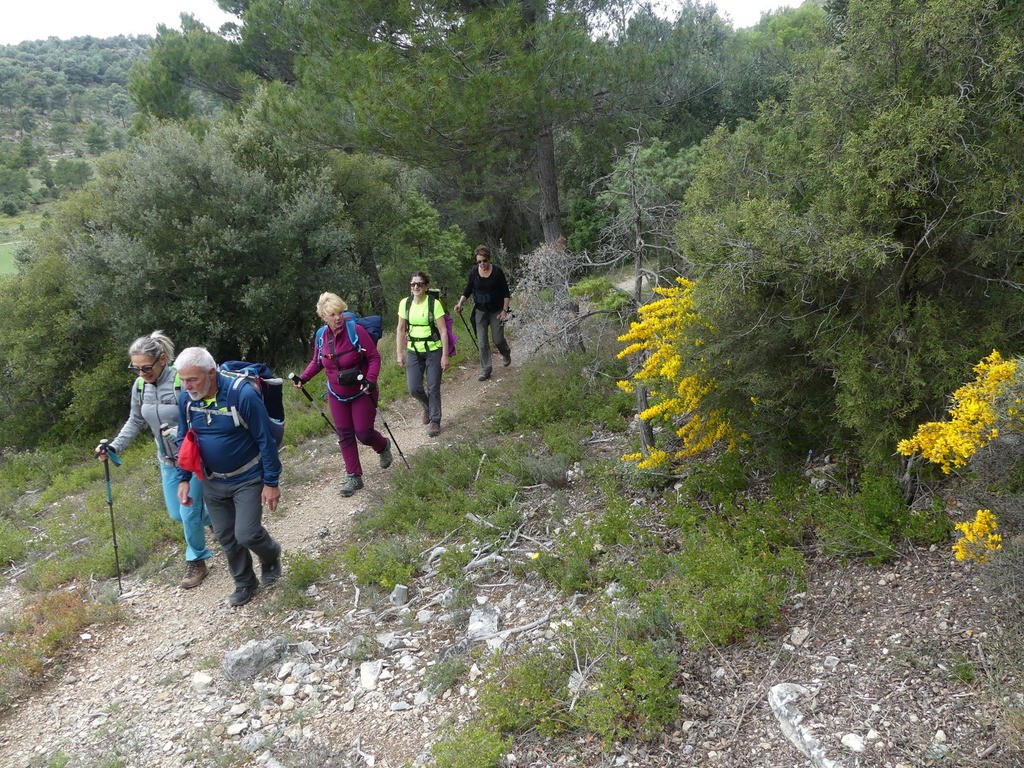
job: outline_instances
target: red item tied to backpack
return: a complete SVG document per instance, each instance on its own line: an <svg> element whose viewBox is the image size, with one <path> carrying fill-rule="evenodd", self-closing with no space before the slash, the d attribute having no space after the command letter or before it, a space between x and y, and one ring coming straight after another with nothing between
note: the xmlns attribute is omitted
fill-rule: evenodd
<svg viewBox="0 0 1024 768"><path fill-rule="evenodd" d="M203 473L203 463L199 448L197 437L193 429L189 427L179 448L177 459L178 468L194 473L202 480L206 479Z"/></svg>

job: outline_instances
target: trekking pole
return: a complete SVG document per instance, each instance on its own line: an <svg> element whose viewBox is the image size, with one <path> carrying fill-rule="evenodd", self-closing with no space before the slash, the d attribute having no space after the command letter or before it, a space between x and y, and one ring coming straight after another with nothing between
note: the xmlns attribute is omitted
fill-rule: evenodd
<svg viewBox="0 0 1024 768"><path fill-rule="evenodd" d="M312 405L320 414L331 429L335 431L335 426L333 423L323 410L314 400L305 388L298 376L294 372L288 374L288 378L294 383L298 383L299 388Z"/></svg>
<svg viewBox="0 0 1024 768"><path fill-rule="evenodd" d="M364 393L371 397L376 408L381 420L391 439L392 444L394 445L407 468L411 470L409 463L406 458L383 414L378 407L379 401L379 390L375 383L364 382L365 389L362 389ZM364 379L361 373L358 378L361 382ZM376 392L376 398L372 397L374 392Z"/></svg>
<svg viewBox="0 0 1024 768"><path fill-rule="evenodd" d="M107 502L110 515L115 564L119 595L123 594L120 571L118 547L113 509L113 502L110 469L108 460L113 461L116 466L121 466L121 460L109 445L107 440L103 438L100 443L105 472Z"/></svg>
<svg viewBox="0 0 1024 768"><path fill-rule="evenodd" d="M381 412L380 418L391 439L407 468L411 470L411 468L391 429Z"/></svg>
<svg viewBox="0 0 1024 768"><path fill-rule="evenodd" d="M475 346L478 346L477 338L475 330L470 326L464 317L460 308L458 313L471 338L473 339Z"/></svg>

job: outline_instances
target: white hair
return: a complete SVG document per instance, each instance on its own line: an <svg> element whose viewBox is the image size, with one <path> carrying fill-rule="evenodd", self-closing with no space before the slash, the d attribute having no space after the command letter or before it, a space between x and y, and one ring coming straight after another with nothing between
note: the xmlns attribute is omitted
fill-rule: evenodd
<svg viewBox="0 0 1024 768"><path fill-rule="evenodd" d="M181 351L175 360L175 364L178 371L189 368L198 368L204 370L216 369L217 365L212 355L207 349L200 347L190 347Z"/></svg>

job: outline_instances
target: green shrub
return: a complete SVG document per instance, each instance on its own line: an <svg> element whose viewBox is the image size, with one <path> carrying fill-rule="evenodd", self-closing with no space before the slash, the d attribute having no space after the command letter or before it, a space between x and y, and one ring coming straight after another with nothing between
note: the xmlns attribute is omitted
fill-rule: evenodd
<svg viewBox="0 0 1024 768"><path fill-rule="evenodd" d="M0 525L0 562L7 564L19 562L24 558L27 551L28 534L23 530L17 528L11 523L4 521L4 525ZM0 520L4 519L0 515Z"/></svg>
<svg viewBox="0 0 1024 768"><path fill-rule="evenodd" d="M678 498L685 502L703 502L712 507L723 504L733 504L741 493L747 490L748 485L742 460L737 452L728 452L709 462L698 462L688 466L685 477L679 483Z"/></svg>
<svg viewBox="0 0 1024 768"><path fill-rule="evenodd" d="M556 537L554 546L550 552L541 552L531 565L544 577L555 584L566 593L585 592L592 591L598 583L599 571L593 567L600 554L596 534L581 521L575 521L568 530Z"/></svg>
<svg viewBox="0 0 1024 768"><path fill-rule="evenodd" d="M285 606L294 607L303 607L310 604L311 600L306 593L309 587L323 578L331 566L330 561L324 558L315 558L301 552L286 552L283 558L284 562L283 577L278 583L276 589L276 600Z"/></svg>
<svg viewBox="0 0 1024 768"><path fill-rule="evenodd" d="M543 648L530 653L510 666L501 677L488 681L481 692L480 701L482 723L490 730L501 733L520 733L535 729L543 736L548 737L564 731L570 726L566 714L568 702L563 698L567 693L566 685L572 668L568 657L549 648Z"/></svg>
<svg viewBox="0 0 1024 768"><path fill-rule="evenodd" d="M393 589L396 584L410 584L413 575L416 571L419 548L410 542L392 538L384 540L350 545L342 555L342 562L356 577L359 582L365 584L376 584L387 590Z"/></svg>
<svg viewBox="0 0 1024 768"><path fill-rule="evenodd" d="M437 768L496 768L501 765L504 755L511 749L512 739L493 732L481 725L471 723L453 735L433 745L431 750L436 762Z"/></svg>
<svg viewBox="0 0 1024 768"><path fill-rule="evenodd" d="M698 647L708 644L724 645L739 639L761 626L777 620L786 596L802 577L803 559L799 552L787 548L776 552L760 547L756 540L733 541L725 525L711 523L701 529L686 531L681 551L672 557L673 572L664 586L665 598L673 618L685 635Z"/></svg>
<svg viewBox="0 0 1024 768"><path fill-rule="evenodd" d="M642 639L624 638L608 646L608 654L599 662L593 683L581 699L575 714L582 726L599 737L607 748L612 742L629 738L650 739L674 721L678 712L678 696L673 686L677 660L672 643L666 639Z"/></svg>
<svg viewBox="0 0 1024 768"><path fill-rule="evenodd" d="M512 432L526 428L541 428L563 422L567 424L585 424L600 422L617 429L625 429L626 415L632 413L633 400L614 385L614 381L624 373L625 367L619 364L598 381L592 381L582 373L586 366L586 361L578 357L571 357L556 365L544 360L532 360L524 365L520 382L513 395L511 406L497 408L492 419L493 428L500 433Z"/></svg>
<svg viewBox="0 0 1024 768"><path fill-rule="evenodd" d="M938 516L923 513L911 514L893 478L874 475L866 475L861 478L860 488L854 494L835 494L818 497L813 503L813 516L826 551L844 556L866 556L871 563L880 563L897 556L899 540L904 537L936 537L945 530Z"/></svg>
<svg viewBox="0 0 1024 768"><path fill-rule="evenodd" d="M613 310L622 309L630 305L632 299L629 293L615 287L610 278L603 277L591 277L580 281L569 289L569 295L575 298L586 298L596 309Z"/></svg>
<svg viewBox="0 0 1024 768"><path fill-rule="evenodd" d="M423 679L423 687L433 696L439 695L450 688L467 674L469 670L469 665L461 656L451 656L427 667Z"/></svg>

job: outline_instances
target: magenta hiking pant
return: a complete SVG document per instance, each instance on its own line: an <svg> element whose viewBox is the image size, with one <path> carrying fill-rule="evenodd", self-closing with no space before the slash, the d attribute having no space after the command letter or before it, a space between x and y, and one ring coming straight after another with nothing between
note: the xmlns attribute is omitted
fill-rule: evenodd
<svg viewBox="0 0 1024 768"><path fill-rule="evenodd" d="M386 447L387 442L385 437L375 429L376 406L372 395L361 395L350 401L342 402L328 394L330 409L337 433L340 450L345 466L347 474L358 476L363 474L359 457L357 441L368 446L378 453Z"/></svg>

